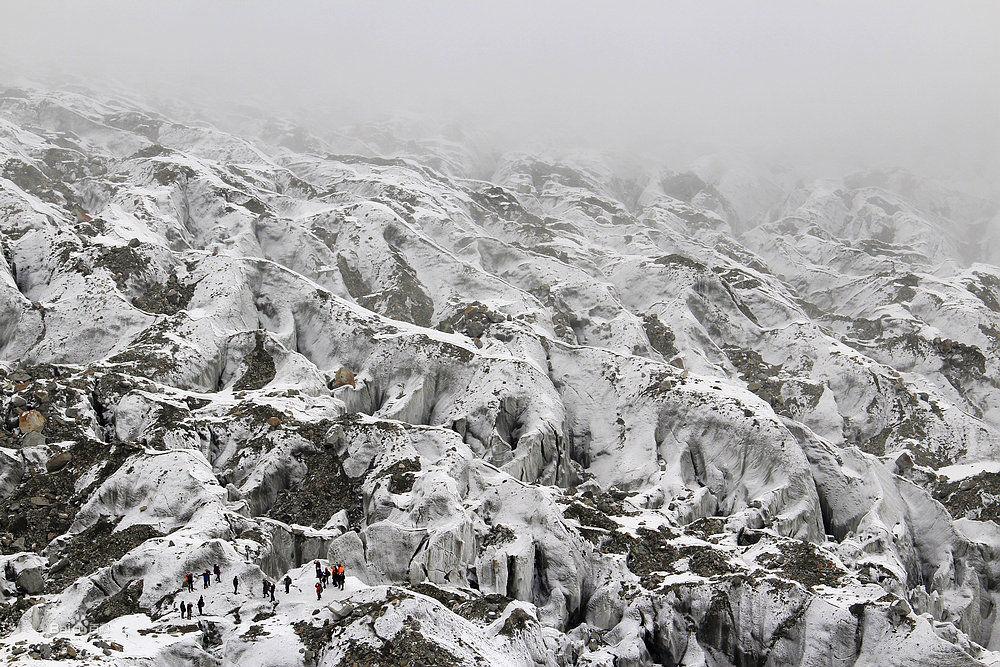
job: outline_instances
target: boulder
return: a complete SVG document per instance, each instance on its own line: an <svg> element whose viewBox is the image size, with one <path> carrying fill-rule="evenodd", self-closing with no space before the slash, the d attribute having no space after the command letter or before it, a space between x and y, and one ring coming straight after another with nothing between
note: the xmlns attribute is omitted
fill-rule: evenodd
<svg viewBox="0 0 1000 667"><path fill-rule="evenodd" d="M16 576L15 582L19 590L29 594L39 594L44 592L45 584L45 571L43 567L36 566L23 569Z"/></svg>
<svg viewBox="0 0 1000 667"><path fill-rule="evenodd" d="M38 410L29 410L20 415L18 421L18 426L23 433L32 433L41 432L45 424L45 418Z"/></svg>
<svg viewBox="0 0 1000 667"><path fill-rule="evenodd" d="M355 389L356 385L356 376L353 370L342 367L336 371L334 379L334 388L345 386L350 386Z"/></svg>
<svg viewBox="0 0 1000 667"><path fill-rule="evenodd" d="M72 459L72 453L68 451L62 451L50 458L46 463L46 470L49 472L54 472L59 470L66 466Z"/></svg>
<svg viewBox="0 0 1000 667"><path fill-rule="evenodd" d="M46 581L47 559L33 553L25 553L17 556L8 561L13 573L13 579L19 591L28 594L39 594L44 592Z"/></svg>
<svg viewBox="0 0 1000 667"><path fill-rule="evenodd" d="M44 434L37 432L30 432L24 434L21 438L19 443L21 448L32 448L45 446L46 440Z"/></svg>

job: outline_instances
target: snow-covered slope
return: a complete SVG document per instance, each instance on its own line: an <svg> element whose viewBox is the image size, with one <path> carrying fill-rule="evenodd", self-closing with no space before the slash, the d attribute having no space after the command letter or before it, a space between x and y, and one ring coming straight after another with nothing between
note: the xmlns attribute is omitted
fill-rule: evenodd
<svg viewBox="0 0 1000 667"><path fill-rule="evenodd" d="M5 88L0 96L0 495L0 556L7 575L0 604L0 656L20 664L50 659L169 665L636 665L825 664L972 665L996 663L1000 552L994 492L1000 453L1000 271L972 241L995 220L997 206L901 173L871 173L805 185L780 172L715 155L684 168L630 164L593 154L492 153L454 127L437 136L418 125L375 125L335 131L274 120L242 123L240 135L205 122L179 121L132 102L79 93ZM347 564L346 588L315 592L314 562ZM177 609L203 596L206 614L188 621ZM223 575L204 590L199 575L218 564ZM269 601L262 581L292 581ZM194 593L181 589L187 572L197 574Z"/></svg>

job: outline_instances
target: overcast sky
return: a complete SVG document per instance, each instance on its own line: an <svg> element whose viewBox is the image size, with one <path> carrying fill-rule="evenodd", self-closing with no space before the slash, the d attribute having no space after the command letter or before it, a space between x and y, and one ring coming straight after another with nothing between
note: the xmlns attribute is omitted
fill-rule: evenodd
<svg viewBox="0 0 1000 667"><path fill-rule="evenodd" d="M517 135L576 137L608 147L734 145L783 150L820 161L849 158L874 164L944 165L949 169L996 169L1000 147L1000 2L919 1L622 2L551 1L455 2L254 2L250 1L64 2L4 0L0 5L0 59L24 68L106 77L176 96L214 94L225 101L245 99L277 109L329 108L370 117L412 108L439 115L461 114Z"/></svg>

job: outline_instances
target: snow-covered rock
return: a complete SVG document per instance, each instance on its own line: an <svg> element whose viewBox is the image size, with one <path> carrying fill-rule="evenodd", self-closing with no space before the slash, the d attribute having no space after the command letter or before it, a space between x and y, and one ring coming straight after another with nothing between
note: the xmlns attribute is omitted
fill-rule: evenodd
<svg viewBox="0 0 1000 667"><path fill-rule="evenodd" d="M6 88L0 94L0 522L0 657L9 662L106 659L134 665L611 665L860 664L996 665L1000 646L1000 509L1000 269L989 264L997 206L902 172L869 172L813 183L739 155L715 154L686 165L648 164L592 154L485 150L479 138L451 127L439 136L425 123L374 124L335 130L274 119L243 123L241 134L96 94ZM345 564L345 587L316 587L315 571ZM180 609L201 599L206 606L189 620Z"/></svg>

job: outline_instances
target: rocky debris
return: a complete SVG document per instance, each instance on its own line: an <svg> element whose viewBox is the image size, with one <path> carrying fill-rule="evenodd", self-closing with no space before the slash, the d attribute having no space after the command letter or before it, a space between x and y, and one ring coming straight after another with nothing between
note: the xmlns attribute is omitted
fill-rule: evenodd
<svg viewBox="0 0 1000 667"><path fill-rule="evenodd" d="M173 315L185 309L190 302L197 284L186 284L181 281L176 274L171 274L165 283L153 282L143 286L141 293L132 299L132 303L138 308L146 312L167 315Z"/></svg>
<svg viewBox="0 0 1000 667"><path fill-rule="evenodd" d="M0 515L0 552L11 553L27 550L40 551L54 539L68 530L80 506L93 490L119 467L131 451L131 446L106 443L95 439L80 422L56 424L55 419L50 419L47 431L51 433L55 427L56 437L65 438L73 444L55 456L62 457L61 466L50 471L47 464L43 470L30 469L21 475L13 492L7 500L10 511ZM86 475L86 481L78 490L76 482ZM86 385L65 390L72 395ZM83 382L72 377L68 383ZM97 388L98 396L105 390Z"/></svg>
<svg viewBox="0 0 1000 667"><path fill-rule="evenodd" d="M492 526L483 538L481 545L484 549L488 547L506 544L515 541L515 533L510 527L502 524L497 524Z"/></svg>
<svg viewBox="0 0 1000 667"><path fill-rule="evenodd" d="M212 647L221 646L223 643L222 634L217 623L207 620L198 620L198 627L201 632L201 645L207 649ZM263 636L266 634L260 626L251 626L250 631L243 637L252 640L257 637Z"/></svg>
<svg viewBox="0 0 1000 667"><path fill-rule="evenodd" d="M625 566L634 574L638 576L641 584L648 589L655 590L661 583L666 573L673 572L676 564L681 557L680 551L673 541L678 535L666 527L655 530L639 527L636 537L621 531L612 532L602 543L600 548L607 553L625 554Z"/></svg>
<svg viewBox="0 0 1000 667"><path fill-rule="evenodd" d="M433 598L447 607L452 608L468 600L472 595L468 593L445 589L429 582L421 582L409 586L409 590Z"/></svg>
<svg viewBox="0 0 1000 667"><path fill-rule="evenodd" d="M457 305L453 314L438 323L437 328L450 333L460 333L474 339L481 339L490 329L492 325L502 323L507 319L504 314L492 309L480 302Z"/></svg>
<svg viewBox="0 0 1000 667"><path fill-rule="evenodd" d="M119 531L114 531L114 523L102 516L94 525L56 545L50 551L49 589L55 592L63 589L67 585L80 577L97 569L115 562L137 546L150 539L162 536L156 529L148 525L136 524Z"/></svg>
<svg viewBox="0 0 1000 667"><path fill-rule="evenodd" d="M957 481L948 481L936 478L929 485L935 499L943 505L953 517L987 521L1000 522L1000 473L984 471Z"/></svg>
<svg viewBox="0 0 1000 667"><path fill-rule="evenodd" d="M24 655L33 660L55 661L85 659L90 655L86 649L77 649L68 639L58 638L50 642L35 643L28 645L26 649L17 651L16 655Z"/></svg>
<svg viewBox="0 0 1000 667"><path fill-rule="evenodd" d="M566 518L573 519L579 522L581 526L585 526L603 529L603 530L612 531L618 528L619 524L606 514L590 505L577 501L567 506L563 513Z"/></svg>
<svg viewBox="0 0 1000 667"><path fill-rule="evenodd" d="M102 268L108 271L119 289L124 293L128 293L128 283L129 279L144 280L149 270L148 259L133 246L127 244L122 246L99 246L93 261L94 268Z"/></svg>
<svg viewBox="0 0 1000 667"><path fill-rule="evenodd" d="M817 586L837 586L845 575L844 570L832 560L820 553L816 546L804 541L781 541L776 553L765 553L758 558L758 562L782 577L798 582L809 588Z"/></svg>
<svg viewBox="0 0 1000 667"><path fill-rule="evenodd" d="M368 282L356 268L352 267L342 255L338 255L338 264L345 283L351 295L362 307L390 318L426 327L430 326L434 310L434 303L411 266L407 263L405 259L393 246L391 228L385 231L386 251L389 262L386 272L380 276L377 288L370 286Z"/></svg>
<svg viewBox="0 0 1000 667"><path fill-rule="evenodd" d="M360 526L364 517L361 488L364 478L353 478L347 475L333 446L325 446L321 449L313 449L299 453L297 457L305 466L306 472L304 477L278 493L277 498L265 515L284 522L317 527L322 527L337 513L344 509L352 526Z"/></svg>
<svg viewBox="0 0 1000 667"><path fill-rule="evenodd" d="M139 603L143 590L143 580L136 580L126 584L121 590L103 600L96 606L87 611L86 623L90 627L95 628L122 616L139 613L143 610Z"/></svg>
<svg viewBox="0 0 1000 667"><path fill-rule="evenodd" d="M0 637L5 637L11 633L16 627L19 621L25 612L33 606L43 601L42 598L36 598L20 596L7 601L0 600Z"/></svg>
<svg viewBox="0 0 1000 667"><path fill-rule="evenodd" d="M723 348L729 359L737 369L749 390L772 405L775 411L784 412L784 401L781 390L786 381L781 377L782 367L765 362L759 353L754 350L731 347Z"/></svg>
<svg viewBox="0 0 1000 667"><path fill-rule="evenodd" d="M107 641L100 637L93 638L90 643L102 651L103 656L111 656L117 652L119 653L124 651L124 647L120 643L112 641Z"/></svg>
<svg viewBox="0 0 1000 667"><path fill-rule="evenodd" d="M397 494L406 493L412 490L416 474L421 471L420 461L416 458L410 459L403 459L394 463L381 471L379 476L389 478L389 492Z"/></svg>
<svg viewBox="0 0 1000 667"><path fill-rule="evenodd" d="M493 593L459 602L451 607L452 611L467 619L489 623L499 618L513 599L503 595Z"/></svg>
<svg viewBox="0 0 1000 667"><path fill-rule="evenodd" d="M537 625L537 620L528 613L523 608L515 608L507 617L504 621L499 631L502 635L513 636L522 633L532 626Z"/></svg>
<svg viewBox="0 0 1000 667"><path fill-rule="evenodd" d="M182 322L178 314L170 318L162 319L149 326L136 336L125 349L111 357L108 361L112 364L121 367L120 372L155 380L164 377L177 370L177 356L181 351L180 345L171 336L172 330Z"/></svg>
<svg viewBox="0 0 1000 667"><path fill-rule="evenodd" d="M294 624L294 632L305 647L305 659L307 664L316 664L316 657L322 654L331 640L335 626L331 625L328 620L321 626L315 626L309 623L303 621L299 621Z"/></svg>
<svg viewBox="0 0 1000 667"><path fill-rule="evenodd" d="M255 335L255 345L253 350L247 357L244 362L246 369L239 379L233 385L234 390L255 390L262 389L274 379L276 371L274 361L265 348L265 335L259 331Z"/></svg>
<svg viewBox="0 0 1000 667"><path fill-rule="evenodd" d="M649 341L651 347L657 352L666 360L670 360L678 354L678 350L675 344L676 338L670 328L663 324L655 313L647 313L643 315L643 328Z"/></svg>
<svg viewBox="0 0 1000 667"><path fill-rule="evenodd" d="M420 623L414 619L407 619L399 632L375 645L364 642L349 640L343 656L335 667L354 667L362 665L397 665L401 667L458 667L468 664L443 646L428 639L420 632ZM486 662L478 662L473 664L485 665Z"/></svg>

